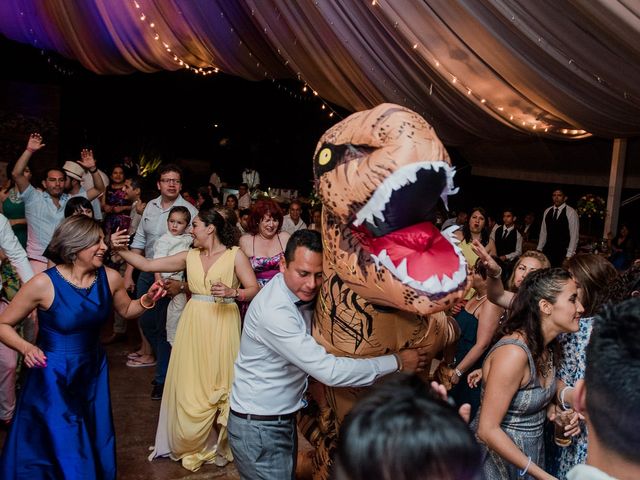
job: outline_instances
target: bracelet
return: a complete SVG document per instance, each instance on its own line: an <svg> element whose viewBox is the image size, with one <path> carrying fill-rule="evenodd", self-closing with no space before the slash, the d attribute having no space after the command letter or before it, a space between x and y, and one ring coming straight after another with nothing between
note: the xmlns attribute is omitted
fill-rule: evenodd
<svg viewBox="0 0 640 480"><path fill-rule="evenodd" d="M148 306L143 303L142 298L149 295L145 294L139 298L139 301L142 307L147 310L153 309L155 306L155 302L152 302L151 306Z"/></svg>
<svg viewBox="0 0 640 480"><path fill-rule="evenodd" d="M456 367L454 370L455 374L459 377L462 377L463 373Z"/></svg>
<svg viewBox="0 0 640 480"><path fill-rule="evenodd" d="M395 371L399 372L403 371L403 364L402 359L398 353L393 353L393 354L396 359L398 365L398 369Z"/></svg>
<svg viewBox="0 0 640 480"><path fill-rule="evenodd" d="M569 386L565 386L561 391L559 397L561 406L563 410L569 410L571 407L566 404L565 401L565 394L566 390L570 388L573 389L574 387Z"/></svg>
<svg viewBox="0 0 640 480"><path fill-rule="evenodd" d="M28 147L25 149L31 153L35 153L37 150L33 148L29 147Z"/></svg>
<svg viewBox="0 0 640 480"><path fill-rule="evenodd" d="M90 172L88 173L94 174L99 170L97 169L99 168L95 167L92 169L87 170Z"/></svg>
<svg viewBox="0 0 640 480"><path fill-rule="evenodd" d="M528 458L528 462L526 466L523 470L518 470L518 474L520 477L524 477L528 470L532 462L532 460L530 456Z"/></svg>
<svg viewBox="0 0 640 480"><path fill-rule="evenodd" d="M488 273L487 274L488 277L496 279L500 279L502 274L502 269L499 265L499 270L497 274L496 275L492 275Z"/></svg>

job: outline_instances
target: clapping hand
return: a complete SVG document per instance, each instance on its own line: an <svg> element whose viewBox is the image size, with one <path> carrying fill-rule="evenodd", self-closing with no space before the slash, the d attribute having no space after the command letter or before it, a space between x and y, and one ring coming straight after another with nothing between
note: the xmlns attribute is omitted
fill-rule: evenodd
<svg viewBox="0 0 640 480"><path fill-rule="evenodd" d="M430 385L434 393L442 400L446 402L450 402L448 395L447 390L444 385L440 384L436 381L432 381ZM464 403L458 408L458 413L463 420L468 424L470 420L471 412L471 407L469 403Z"/></svg>

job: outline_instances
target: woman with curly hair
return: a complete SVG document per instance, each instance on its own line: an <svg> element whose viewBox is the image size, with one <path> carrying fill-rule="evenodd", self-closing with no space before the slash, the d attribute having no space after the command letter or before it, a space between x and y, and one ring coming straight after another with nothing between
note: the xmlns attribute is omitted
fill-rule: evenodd
<svg viewBox="0 0 640 480"><path fill-rule="evenodd" d="M487 451L484 470L486 479L516 479L524 477L526 473L537 479L550 479L555 478L544 471L544 447L543 432L547 407L556 394L555 367L556 363L555 338L562 333L575 332L579 329L579 320L584 310L578 298L578 288L576 282L565 269L544 269L533 272L526 277L512 303L510 315L501 328L501 338L489 352L483 366L482 402L479 413L472 425ZM565 431L565 435L574 435L577 431L577 413Z"/></svg>
<svg viewBox="0 0 640 480"><path fill-rule="evenodd" d="M288 233L281 231L283 219L282 211L275 201L268 199L259 199L251 209L248 225L248 234L242 236L239 244L242 251L248 256L260 286L266 285L279 271L280 261L284 254L284 249L290 236Z"/></svg>
<svg viewBox="0 0 640 480"><path fill-rule="evenodd" d="M164 456L181 461L184 468L196 472L205 462L223 466L233 459L228 443L226 427L229 413L229 396L234 374L233 365L238 352L240 339L240 315L235 300L251 300L260 289L248 259L235 245L235 225L213 209L199 212L193 221L191 233L194 239L194 249L167 257L150 260L126 249L127 237L126 231L112 236L112 246L125 249L117 251L123 259L139 270L150 272L174 272L186 269L191 297L184 309L179 322L171 355L163 393L154 450L149 459Z"/></svg>

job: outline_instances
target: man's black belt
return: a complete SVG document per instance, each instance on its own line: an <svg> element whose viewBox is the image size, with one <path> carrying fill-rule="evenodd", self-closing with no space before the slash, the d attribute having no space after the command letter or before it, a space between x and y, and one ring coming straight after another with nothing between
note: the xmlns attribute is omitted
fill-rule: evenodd
<svg viewBox="0 0 640 480"><path fill-rule="evenodd" d="M237 417L248 420L261 421L281 421L288 420L292 419L296 417L297 412L287 414L277 415L261 415L240 413L230 409L231 414Z"/></svg>

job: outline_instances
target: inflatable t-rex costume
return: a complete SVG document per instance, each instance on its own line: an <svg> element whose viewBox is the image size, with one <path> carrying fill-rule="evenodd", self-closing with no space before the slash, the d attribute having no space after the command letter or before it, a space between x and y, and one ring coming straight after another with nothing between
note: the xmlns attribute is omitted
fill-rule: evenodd
<svg viewBox="0 0 640 480"><path fill-rule="evenodd" d="M355 113L326 132L317 145L314 158L314 174L318 191L323 203L322 232L324 251L323 282L314 317L314 337L329 352L340 356L369 357L392 353L402 349L428 346L431 353L428 363L457 339L457 327L449 321L443 311L464 294L467 283L466 263L450 231L442 233L428 221L434 217L438 201L457 191L453 186L454 171L447 153L430 125L416 113L397 105L383 104L371 110ZM316 447L315 478L326 478L329 456L341 421L363 390L358 388L334 388L324 387L328 407L319 423L321 435L311 440ZM307 430L303 421L300 428Z"/></svg>

